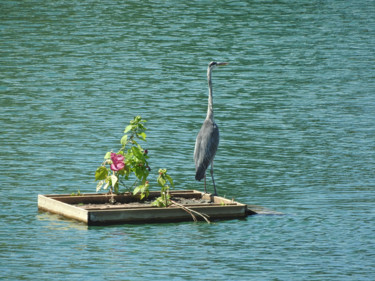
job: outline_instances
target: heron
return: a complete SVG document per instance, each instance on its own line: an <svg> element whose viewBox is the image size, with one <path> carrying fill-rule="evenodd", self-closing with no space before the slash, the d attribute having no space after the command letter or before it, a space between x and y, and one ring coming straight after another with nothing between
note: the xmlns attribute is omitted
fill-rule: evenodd
<svg viewBox="0 0 375 281"><path fill-rule="evenodd" d="M210 172L213 184L214 190L214 195L217 195L217 193L213 173L213 163L216 152L218 147L219 141L219 129L217 125L214 121L213 106L212 78L212 72L216 67L226 65L229 63L225 62L216 62L214 61L209 63L207 71L207 76L209 92L208 97L208 104L207 115L199 132L197 136L195 145L194 154L194 158L196 170L195 180L199 181L204 178L204 192L207 193L206 186L206 170L210 165Z"/></svg>

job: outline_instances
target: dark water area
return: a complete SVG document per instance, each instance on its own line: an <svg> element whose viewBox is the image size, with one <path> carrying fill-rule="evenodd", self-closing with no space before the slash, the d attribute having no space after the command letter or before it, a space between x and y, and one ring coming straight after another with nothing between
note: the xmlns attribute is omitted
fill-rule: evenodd
<svg viewBox="0 0 375 281"><path fill-rule="evenodd" d="M159 1L104 1L1 1L0 6L0 157L2 165L0 211L0 276L6 280L225 280L375 280L375 262L375 1L201 1L191 2ZM209 61L228 61L230 65L214 70L213 78L215 120L220 128L220 144L215 160L215 178L219 194L243 203L260 205L281 212L285 215L255 215L246 219L216 222L210 225L202 223L181 223L92 227L37 211L37 194L95 193L94 173L107 151L119 149L119 141L128 122L137 114L147 119L148 135L147 143L152 171L156 175L159 167L168 169L178 189L203 189L203 182L195 182L193 154L195 138L206 115L207 93L206 69Z"/></svg>

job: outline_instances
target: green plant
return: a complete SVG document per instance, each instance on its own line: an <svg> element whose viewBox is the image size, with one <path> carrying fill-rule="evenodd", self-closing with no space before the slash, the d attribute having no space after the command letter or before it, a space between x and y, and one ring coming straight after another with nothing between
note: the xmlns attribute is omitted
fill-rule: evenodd
<svg viewBox="0 0 375 281"><path fill-rule="evenodd" d="M81 196L82 195L79 189L78 188L77 193L72 192L71 195L72 196Z"/></svg>
<svg viewBox="0 0 375 281"><path fill-rule="evenodd" d="M167 181L173 187L174 187L173 180L167 173L167 169L159 169L159 175L157 181L158 183L161 188L161 196L156 199L152 204L152 205L160 207L166 207L170 205L171 203L169 191L170 188L168 184L167 186Z"/></svg>
<svg viewBox="0 0 375 281"><path fill-rule="evenodd" d="M98 183L96 189L98 193L101 189L105 190L109 188L109 192L118 194L120 186L124 187L125 191L132 192L134 195L139 194L141 200L148 197L149 193L149 184L148 177L151 170L147 160L149 159L148 150L141 147L140 142L146 142L146 128L145 126L146 120L142 119L141 116L136 116L124 130L124 134L120 141L121 145L121 149L116 153L112 151L105 154L103 163L97 169L95 173L95 179ZM166 170L161 169L163 176L159 173L158 183L162 188L167 188L165 185L167 179L173 186L173 181L171 177L166 174ZM165 178L165 183L163 184L163 179L159 180L160 177Z"/></svg>

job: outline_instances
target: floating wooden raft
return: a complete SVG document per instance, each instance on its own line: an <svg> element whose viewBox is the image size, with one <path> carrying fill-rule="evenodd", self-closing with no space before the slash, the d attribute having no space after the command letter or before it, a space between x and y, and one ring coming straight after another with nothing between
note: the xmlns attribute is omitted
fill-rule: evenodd
<svg viewBox="0 0 375 281"><path fill-rule="evenodd" d="M85 194L77 196L65 195L38 195L38 209L57 214L86 223L88 225L103 225L125 223L175 222L178 221L192 221L192 216L180 207L173 205L166 208L154 207L149 204L141 204L137 205L132 203L139 201L139 196L134 196L130 193L116 195L106 194ZM208 216L210 220L243 218L251 214L256 214L264 209L258 206L253 206L253 210L246 205L221 197L203 193L195 190L180 191L171 191L171 197L180 199L183 206ZM160 192L150 192L149 199L153 199L160 196ZM186 205L182 202L188 199L196 199L196 203L191 203Z"/></svg>

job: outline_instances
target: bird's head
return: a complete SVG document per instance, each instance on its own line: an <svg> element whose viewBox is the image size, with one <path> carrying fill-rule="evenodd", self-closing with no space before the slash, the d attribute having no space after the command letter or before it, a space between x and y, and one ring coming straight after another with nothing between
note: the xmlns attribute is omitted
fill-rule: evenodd
<svg viewBox="0 0 375 281"><path fill-rule="evenodd" d="M229 63L225 62L217 62L213 61L211 62L210 62L208 66L210 70L211 69L212 70L219 66L227 65Z"/></svg>

